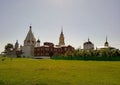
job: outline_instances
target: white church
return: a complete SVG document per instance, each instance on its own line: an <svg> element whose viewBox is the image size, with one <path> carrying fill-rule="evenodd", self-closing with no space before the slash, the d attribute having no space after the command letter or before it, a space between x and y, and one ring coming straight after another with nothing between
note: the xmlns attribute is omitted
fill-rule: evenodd
<svg viewBox="0 0 120 85"><path fill-rule="evenodd" d="M27 57L32 57L34 54L34 48L36 44L36 40L32 32L32 26L28 27L30 28L28 33L24 41L24 44L22 48L22 52L23 52L22 56Z"/></svg>

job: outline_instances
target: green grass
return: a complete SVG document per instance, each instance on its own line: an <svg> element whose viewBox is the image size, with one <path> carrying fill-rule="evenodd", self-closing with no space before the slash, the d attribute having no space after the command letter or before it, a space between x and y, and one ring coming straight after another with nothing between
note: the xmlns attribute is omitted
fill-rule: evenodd
<svg viewBox="0 0 120 85"><path fill-rule="evenodd" d="M120 85L120 62L118 61L89 61L71 60L60 60L42 59L36 59L16 58L11 61L8 57L5 61L1 61L1 58L0 61L0 85Z"/></svg>

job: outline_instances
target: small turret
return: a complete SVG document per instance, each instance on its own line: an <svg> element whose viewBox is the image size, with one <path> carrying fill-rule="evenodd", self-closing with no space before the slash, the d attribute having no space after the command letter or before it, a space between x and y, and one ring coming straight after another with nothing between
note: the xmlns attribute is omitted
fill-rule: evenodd
<svg viewBox="0 0 120 85"><path fill-rule="evenodd" d="M36 45L38 47L40 47L40 40L38 38Z"/></svg>

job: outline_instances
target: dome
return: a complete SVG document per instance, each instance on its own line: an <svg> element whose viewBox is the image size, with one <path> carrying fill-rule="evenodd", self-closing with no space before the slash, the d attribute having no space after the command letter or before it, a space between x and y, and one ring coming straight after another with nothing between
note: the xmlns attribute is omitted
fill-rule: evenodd
<svg viewBox="0 0 120 85"><path fill-rule="evenodd" d="M84 45L89 44L93 44L88 37L88 42L85 42Z"/></svg>
<svg viewBox="0 0 120 85"><path fill-rule="evenodd" d="M104 46L109 46L109 43L107 42L105 42Z"/></svg>
<svg viewBox="0 0 120 85"><path fill-rule="evenodd" d="M108 42L105 42L105 44L108 44Z"/></svg>
<svg viewBox="0 0 120 85"><path fill-rule="evenodd" d="M38 38L37 42L40 43L40 40Z"/></svg>

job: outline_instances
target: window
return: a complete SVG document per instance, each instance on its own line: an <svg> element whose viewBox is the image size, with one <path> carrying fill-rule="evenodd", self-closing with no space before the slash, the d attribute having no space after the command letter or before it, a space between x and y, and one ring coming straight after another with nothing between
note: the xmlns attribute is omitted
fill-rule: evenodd
<svg viewBox="0 0 120 85"><path fill-rule="evenodd" d="M40 55L40 53L37 53L37 55Z"/></svg>
<svg viewBox="0 0 120 85"><path fill-rule="evenodd" d="M38 51L41 49L37 48L37 52Z"/></svg>

